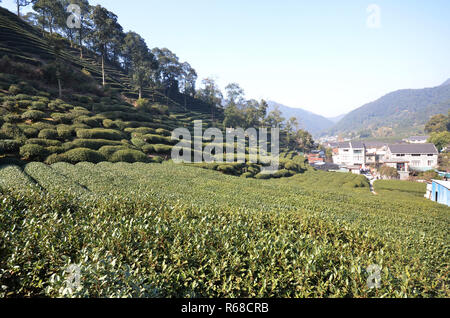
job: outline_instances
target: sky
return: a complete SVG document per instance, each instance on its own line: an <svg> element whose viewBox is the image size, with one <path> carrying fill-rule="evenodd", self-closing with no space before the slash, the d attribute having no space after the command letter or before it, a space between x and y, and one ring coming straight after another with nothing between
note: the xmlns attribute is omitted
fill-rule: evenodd
<svg viewBox="0 0 450 318"><path fill-rule="evenodd" d="M149 47L167 47L177 55L182 62L187 61L195 68L199 76L199 86L202 78L213 77L222 89L229 83L236 82L244 89L247 98L272 100L292 107L301 108L328 117L344 114L395 90L407 88L421 88L438 86L450 77L450 0L421 1L411 0L349 0L345 1L257 0L90 0L91 5L100 4L116 14L125 31L135 31L145 38ZM13 0L4 0L2 5L14 10Z"/></svg>

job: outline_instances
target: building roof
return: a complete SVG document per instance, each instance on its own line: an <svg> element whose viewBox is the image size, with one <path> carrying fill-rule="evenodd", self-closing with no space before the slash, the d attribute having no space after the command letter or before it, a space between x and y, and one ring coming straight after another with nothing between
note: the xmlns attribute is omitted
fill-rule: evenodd
<svg viewBox="0 0 450 318"><path fill-rule="evenodd" d="M391 152L397 154L438 154L438 152L434 144L429 143L426 143L422 144L399 144L389 145L388 147Z"/></svg>
<svg viewBox="0 0 450 318"><path fill-rule="evenodd" d="M429 140L427 139L431 136L412 136L408 138L408 140L415 141L422 141L426 140L424 141Z"/></svg>
<svg viewBox="0 0 450 318"><path fill-rule="evenodd" d="M361 149L365 147L363 142L357 141L353 141L349 142L340 142L336 144L336 147L339 148L352 148Z"/></svg>
<svg viewBox="0 0 450 318"><path fill-rule="evenodd" d="M367 148L381 148L388 145L388 143L376 141L365 141L364 143Z"/></svg>
<svg viewBox="0 0 450 318"><path fill-rule="evenodd" d="M444 181L436 180L432 180L433 182L441 185L450 190L450 181Z"/></svg>

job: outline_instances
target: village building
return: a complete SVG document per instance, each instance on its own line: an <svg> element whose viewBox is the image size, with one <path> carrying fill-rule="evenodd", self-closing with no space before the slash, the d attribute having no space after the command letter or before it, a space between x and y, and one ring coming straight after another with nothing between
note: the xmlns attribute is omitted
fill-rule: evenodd
<svg viewBox="0 0 450 318"><path fill-rule="evenodd" d="M446 204L444 205L450 206L450 181L449 181L432 180L432 183L427 186L427 192L425 195L426 198L441 204Z"/></svg>
<svg viewBox="0 0 450 318"><path fill-rule="evenodd" d="M366 164L366 150L365 146L363 142L353 141L348 142L344 142L338 143L336 148L334 148L333 153L333 163L343 166L364 168Z"/></svg>
<svg viewBox="0 0 450 318"><path fill-rule="evenodd" d="M425 171L433 169L438 166L438 157L439 153L434 145L430 143L421 144L417 143L415 144L401 144L389 145L387 148L384 164L391 167L396 168L400 172L405 172L410 170Z"/></svg>
<svg viewBox="0 0 450 318"><path fill-rule="evenodd" d="M408 143L417 144L421 144L426 143L430 136L412 136L408 138L403 140L404 141Z"/></svg>

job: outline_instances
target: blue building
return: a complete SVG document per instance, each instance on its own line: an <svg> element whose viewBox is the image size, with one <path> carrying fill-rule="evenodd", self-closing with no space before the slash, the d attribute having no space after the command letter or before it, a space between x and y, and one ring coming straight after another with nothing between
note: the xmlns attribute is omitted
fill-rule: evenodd
<svg viewBox="0 0 450 318"><path fill-rule="evenodd" d="M443 204L450 206L450 181L444 181L432 180L432 184L430 196L430 199L438 203Z"/></svg>

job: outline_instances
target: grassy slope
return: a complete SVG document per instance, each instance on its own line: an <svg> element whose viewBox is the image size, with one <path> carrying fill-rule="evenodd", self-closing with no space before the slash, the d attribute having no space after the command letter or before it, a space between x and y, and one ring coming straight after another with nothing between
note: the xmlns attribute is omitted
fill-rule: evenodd
<svg viewBox="0 0 450 318"><path fill-rule="evenodd" d="M81 263L84 288L76 295L105 296L280 296L311 297L352 296L356 297L449 296L448 282L449 208L422 199L398 194L396 200L382 195L373 196L367 188L353 188L360 176L309 171L291 178L267 181L232 177L201 169L165 163L161 165L141 164L82 163L74 166L59 162L51 167L32 162L23 170L11 167L0 170L1 187L13 186L15 180L19 189L0 195L0 220L3 243L1 268L13 274L0 276L0 281L13 294L35 294L61 295L63 269L70 263ZM382 289L370 291L366 285L368 275L365 270L370 263L382 265ZM38 183L49 192L38 189L24 191L24 184ZM11 253L14 247L19 248L18 253Z"/></svg>

